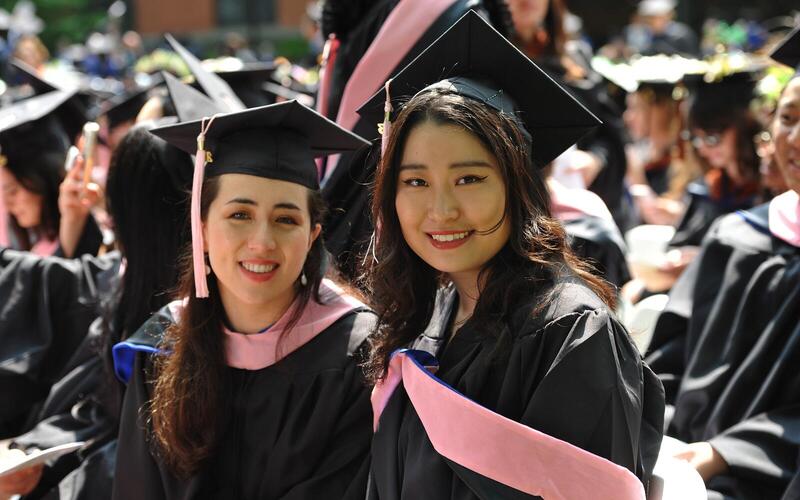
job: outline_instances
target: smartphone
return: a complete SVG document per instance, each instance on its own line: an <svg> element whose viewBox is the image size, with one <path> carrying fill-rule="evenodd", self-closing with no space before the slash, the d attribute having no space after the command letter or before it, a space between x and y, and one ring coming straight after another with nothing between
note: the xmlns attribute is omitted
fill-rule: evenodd
<svg viewBox="0 0 800 500"><path fill-rule="evenodd" d="M84 162L83 183L85 187L91 180L91 176L94 163L94 157L95 147L97 143L97 135L99 131L99 124L95 122L87 122L83 128L83 152Z"/></svg>

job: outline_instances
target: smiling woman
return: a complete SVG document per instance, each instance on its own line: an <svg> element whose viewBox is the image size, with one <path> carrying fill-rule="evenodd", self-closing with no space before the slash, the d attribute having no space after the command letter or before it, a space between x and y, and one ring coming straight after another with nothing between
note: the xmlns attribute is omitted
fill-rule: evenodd
<svg viewBox="0 0 800 500"><path fill-rule="evenodd" d="M367 392L358 367L362 345L373 324L373 316L366 306L324 277L326 260L320 232L325 210L319 192L314 156L356 149L365 141L293 101L153 130L157 135L197 156L192 203L192 249L185 263L180 298L147 322L133 338L115 348L118 374L131 378L122 413L113 498L332 498L363 497L369 437L369 408Z"/></svg>
<svg viewBox="0 0 800 500"><path fill-rule="evenodd" d="M664 400L660 385L642 361L627 332L612 315L613 295L606 283L590 274L568 248L564 228L550 214L550 201L541 169L596 123L593 116L476 15L468 14L386 85L394 96L422 88L409 99L394 103L386 90L377 95L399 110L389 132L375 183L372 211L377 228L366 274L379 317L369 368L376 385L372 398L375 430L369 499L434 498L642 498L660 442ZM447 80L440 80L443 67L455 69Z"/></svg>

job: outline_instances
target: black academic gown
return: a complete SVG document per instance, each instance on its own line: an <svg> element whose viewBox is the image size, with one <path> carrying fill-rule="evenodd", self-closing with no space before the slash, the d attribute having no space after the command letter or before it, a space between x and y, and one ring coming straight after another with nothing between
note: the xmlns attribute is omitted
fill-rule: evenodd
<svg viewBox="0 0 800 500"><path fill-rule="evenodd" d="M467 322L448 343L443 337L451 320L458 295L451 289L440 292L430 325L414 344L412 348L429 352L438 358L439 366L436 376L469 399L494 412L589 451L627 468L643 481L649 480L661 442L664 404L662 386L642 360L628 334L597 297L581 282L563 280L556 297L543 312L531 315L533 297L524 298L503 332L505 346L490 334L472 329ZM530 496L487 478L447 460L434 449L417 414L401 384L391 396L382 414L373 441L368 500L531 498Z"/></svg>
<svg viewBox="0 0 800 500"><path fill-rule="evenodd" d="M618 288L620 288L631 279L626 258L626 245L618 228L613 221L588 215L563 222L571 248L575 254L589 262L594 268L598 276L604 279Z"/></svg>
<svg viewBox="0 0 800 500"><path fill-rule="evenodd" d="M79 259L62 259L54 257L41 257L25 252L0 249L0 398L11 403L0 405L0 438L14 437L28 430L37 419L32 419L54 383L86 360L86 352L82 348L91 324L100 315L100 302L111 290L113 281L119 273L120 257L119 252L112 252L99 258L86 255Z"/></svg>
<svg viewBox="0 0 800 500"><path fill-rule="evenodd" d="M709 190L704 181L697 181L689 184L687 188L688 202L686 210L677 226L675 235L669 243L670 247L693 246L699 246L715 220L719 217L738 210L746 210L753 206L754 199L744 200L740 202L721 202L713 200L710 196Z"/></svg>
<svg viewBox="0 0 800 500"><path fill-rule="evenodd" d="M768 228L768 204L746 211L728 215L716 221L703 243L700 253L671 290L669 303L657 323L647 360L664 383L668 402L675 409L667 433L686 442L709 441L730 466L730 473L707 484L713 495L723 494L740 499L779 498L797 471L800 448L800 273L800 250L772 236Z"/></svg>
<svg viewBox="0 0 800 500"><path fill-rule="evenodd" d="M113 499L146 499L153 500L179 498L293 499L342 498L363 499L366 486L371 420L369 393L358 364L366 346L364 341L374 325L374 314L361 310L345 315L310 341L275 364L260 370L229 369L228 401L223 424L224 433L212 458L198 473L187 480L177 480L153 455L149 447L148 432L141 409L150 399L152 387L143 374L150 361L148 354L137 354L122 409ZM165 307L135 335L133 340L141 342L146 336L156 343L172 320L170 311Z"/></svg>
<svg viewBox="0 0 800 500"><path fill-rule="evenodd" d="M99 318L93 322L83 343L74 356L75 366L62 378L52 386L50 392L33 419L36 423L29 431L13 440L10 446L24 450L43 449L79 441L87 442L82 448L48 463L35 490L22 498L26 500L57 498L61 500L107 498L111 495L116 444L117 426L117 417L110 408L109 400L110 394L108 384L119 383L111 377L97 351L101 343L103 321Z"/></svg>

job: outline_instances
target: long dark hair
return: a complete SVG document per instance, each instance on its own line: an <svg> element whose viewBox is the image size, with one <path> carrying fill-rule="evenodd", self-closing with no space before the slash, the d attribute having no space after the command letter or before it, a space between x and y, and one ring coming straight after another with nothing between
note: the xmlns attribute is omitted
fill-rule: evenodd
<svg viewBox="0 0 800 500"><path fill-rule="evenodd" d="M691 101L688 113L688 126L690 130L699 129L709 133L721 133L729 128L733 128L735 132L736 146L736 159L739 173L746 182L756 182L760 177L759 171L760 161L756 148L755 139L762 132L762 127L747 105L749 101L745 92L739 91L735 92L722 88L719 92L707 91L696 97ZM694 156L704 172L709 170L709 166L703 158L695 152Z"/></svg>
<svg viewBox="0 0 800 500"><path fill-rule="evenodd" d="M15 178L23 188L42 197L41 218L38 227L28 229L21 227L13 216L9 216L9 226L21 250L30 250L34 244L30 237L33 232L38 239L54 240L58 237L60 214L58 206L59 187L65 176L63 165L65 155L60 151L48 151L34 156L29 153L18 156L12 153L8 153L5 167Z"/></svg>
<svg viewBox="0 0 800 500"><path fill-rule="evenodd" d="M532 167L527 142L513 118L483 104L447 90L435 89L418 94L407 103L396 120L377 174L372 213L380 232L374 246L374 253L366 256L366 280L379 316L378 329L372 340L372 354L366 368L370 378L375 381L385 376L388 360L393 351L408 344L425 329L431 318L437 290L445 277L414 253L404 239L395 206L395 198L398 180L398 169L409 133L416 125L426 122L458 126L472 134L496 157L506 188L505 216L510 219L511 235L502 249L485 264L479 276L481 292L470 323L487 331L501 331L519 297L530 297L531 290L539 291L537 307L541 307L558 275L577 275L612 308L616 299L608 284L591 274L586 266L569 250L564 228L550 214L550 200L543 177Z"/></svg>
<svg viewBox="0 0 800 500"><path fill-rule="evenodd" d="M222 412L226 406L226 397L228 384L222 326L225 314L220 298L217 281L213 274L208 276L209 299L195 298L194 278L190 247L187 247L182 264L183 271L178 296L187 298L179 322L168 329L164 342L172 354L157 358L155 366L156 383L149 410L151 418L153 435L161 457L176 477L187 477L194 473L211 454L216 447L222 431ZM321 302L319 289L325 270L325 251L322 237L317 237L309 251L303 269L309 285L298 287L295 308L284 332L290 331L311 299ZM218 194L220 176L205 179L201 197L201 219L206 220L209 207ZM309 209L312 228L323 220L326 207L319 191L309 190Z"/></svg>
<svg viewBox="0 0 800 500"><path fill-rule="evenodd" d="M188 237L186 222L188 215L188 204L185 186L173 181L172 171L191 170L192 164L188 155L148 132L153 123L145 123L133 127L120 142L112 157L106 185L107 208L114 222L114 231L117 245L126 263L126 269L109 298L104 302L102 347L107 366L111 365L110 347L130 336L154 313L167 304L178 279L178 271L175 264ZM108 401L110 415L118 415L119 391Z"/></svg>

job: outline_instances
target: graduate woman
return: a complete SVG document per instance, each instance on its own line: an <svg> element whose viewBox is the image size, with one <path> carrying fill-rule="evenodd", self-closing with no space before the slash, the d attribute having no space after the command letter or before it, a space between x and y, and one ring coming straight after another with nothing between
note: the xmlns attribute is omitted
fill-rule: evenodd
<svg viewBox="0 0 800 500"><path fill-rule="evenodd" d="M287 102L158 129L154 132L180 148L197 154L192 203L193 251L186 263L180 301L173 303L145 324L131 340L114 348L118 375L130 378L123 405L113 499L208 498L275 499L299 498L364 498L371 417L367 388L359 365L361 346L374 325L374 315L361 303L324 278L326 257L320 235L323 212L314 157L359 148L366 142L293 100Z"/></svg>
<svg viewBox="0 0 800 500"><path fill-rule="evenodd" d="M645 365L626 331L611 314L614 298L607 284L589 274L569 250L563 228L549 214L549 198L539 169L596 124L596 119L472 11L389 82L386 110L399 109L394 123L383 125L388 139L377 179L373 208L377 230L373 250L366 257L379 320L369 368L377 385L372 397L375 416L369 498L387 500L406 498L643 498L661 439L663 396L661 386ZM384 107L385 89L361 108L364 114ZM398 97L414 95L401 106Z"/></svg>

